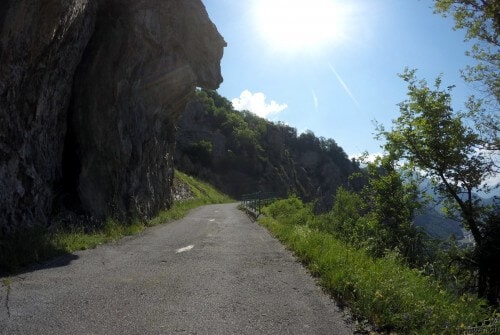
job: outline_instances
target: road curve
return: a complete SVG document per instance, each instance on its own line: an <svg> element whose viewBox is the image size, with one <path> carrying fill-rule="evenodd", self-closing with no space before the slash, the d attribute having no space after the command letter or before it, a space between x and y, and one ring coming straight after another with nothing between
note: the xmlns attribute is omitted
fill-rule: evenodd
<svg viewBox="0 0 500 335"><path fill-rule="evenodd" d="M190 212L184 219L149 229L141 234L90 250L54 260L35 270L12 278L9 288L0 285L0 334L222 334L353 334L353 326L348 324L334 303L316 286L314 281L290 253L263 228L252 222L233 204L201 207Z"/></svg>

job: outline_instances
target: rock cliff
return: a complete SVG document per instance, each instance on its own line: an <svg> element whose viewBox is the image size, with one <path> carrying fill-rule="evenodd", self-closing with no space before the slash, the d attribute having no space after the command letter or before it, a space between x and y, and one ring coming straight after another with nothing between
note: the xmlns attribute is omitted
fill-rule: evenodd
<svg viewBox="0 0 500 335"><path fill-rule="evenodd" d="M109 216L130 217L148 217L171 204L175 126L187 102L197 86L215 89L221 83L220 64L225 42L209 19L201 0L4 0L0 5L0 146L0 236L24 228L48 224L53 213L67 210L99 219Z"/></svg>
<svg viewBox="0 0 500 335"><path fill-rule="evenodd" d="M178 124L175 161L178 169L207 181L227 194L237 198L244 194L258 192L270 192L282 196L293 193L306 201L316 201L316 210L325 211L331 207L333 195L339 186L362 187L354 182L349 182L349 175L359 171L359 166L349 159L341 147L332 139L318 138L311 132L298 134L296 129L281 123L274 123L259 117L249 112L239 112L234 109L230 101L213 91L199 90L197 96L187 106Z"/></svg>

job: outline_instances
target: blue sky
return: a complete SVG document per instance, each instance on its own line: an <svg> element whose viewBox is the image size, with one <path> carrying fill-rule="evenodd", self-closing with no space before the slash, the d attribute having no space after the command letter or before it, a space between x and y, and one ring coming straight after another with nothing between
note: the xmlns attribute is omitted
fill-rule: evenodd
<svg viewBox="0 0 500 335"><path fill-rule="evenodd" d="M406 98L406 84L397 76L406 66L419 69L418 76L432 83L439 74L443 74L443 86L454 85L454 108L463 109L463 103L474 90L460 78L460 70L473 61L463 54L471 46L463 42L464 32L452 30L453 21L433 13L432 0L203 0L210 17L228 44L222 60L223 82L218 90L221 95L231 100L236 108L249 110L272 121L282 121L302 132L309 129L319 136L333 138L351 157L366 151L372 154L380 152L380 144L373 137L375 130L374 121L389 126L399 113L397 104Z"/></svg>

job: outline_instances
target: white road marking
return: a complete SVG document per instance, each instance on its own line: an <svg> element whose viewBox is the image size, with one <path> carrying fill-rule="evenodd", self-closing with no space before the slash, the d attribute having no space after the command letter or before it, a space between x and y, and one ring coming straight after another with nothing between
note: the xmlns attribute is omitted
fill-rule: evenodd
<svg viewBox="0 0 500 335"><path fill-rule="evenodd" d="M209 222L214 222L216 220L214 219L210 219Z"/></svg>
<svg viewBox="0 0 500 335"><path fill-rule="evenodd" d="M194 245L190 245L185 247L184 247L176 250L176 253L180 253L188 251L192 249L193 249Z"/></svg>

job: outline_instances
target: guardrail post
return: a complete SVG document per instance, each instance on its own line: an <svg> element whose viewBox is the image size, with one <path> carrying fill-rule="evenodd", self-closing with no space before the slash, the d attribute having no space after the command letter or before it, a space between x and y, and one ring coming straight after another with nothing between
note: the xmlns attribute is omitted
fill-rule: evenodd
<svg viewBox="0 0 500 335"><path fill-rule="evenodd" d="M261 193L259 190L258 195L258 213L260 216L261 212Z"/></svg>
<svg viewBox="0 0 500 335"><path fill-rule="evenodd" d="M276 194L259 191L255 193L242 195L241 197L243 206L256 212L257 216L260 215L263 207L269 205L273 201L279 198Z"/></svg>

